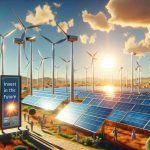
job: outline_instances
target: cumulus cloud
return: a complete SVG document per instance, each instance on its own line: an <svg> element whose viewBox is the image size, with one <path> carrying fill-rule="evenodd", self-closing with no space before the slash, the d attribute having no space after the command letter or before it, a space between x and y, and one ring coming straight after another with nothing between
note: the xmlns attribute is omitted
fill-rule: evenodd
<svg viewBox="0 0 150 150"><path fill-rule="evenodd" d="M97 38L96 34L96 33L90 36L89 44L94 44L96 40L96 36Z"/></svg>
<svg viewBox="0 0 150 150"><path fill-rule="evenodd" d="M108 32L113 29L114 29L113 25L110 23L109 23L107 18L104 13L100 11L101 12L99 12L95 15L94 15L90 13L86 10L82 11L82 16L83 22L88 23L93 30L105 31Z"/></svg>
<svg viewBox="0 0 150 150"><path fill-rule="evenodd" d="M86 34L81 35L79 36L81 43L86 44L87 44L87 42L89 38Z"/></svg>
<svg viewBox="0 0 150 150"><path fill-rule="evenodd" d="M55 26L56 24L55 20L55 16L52 10L51 11L51 6L47 5L49 4L45 4L42 6L38 5L35 9L35 10L34 12L30 11L29 10L26 17L26 21L34 25L39 24L50 24L51 26Z"/></svg>
<svg viewBox="0 0 150 150"><path fill-rule="evenodd" d="M88 44L86 43L93 44L94 44L96 40L96 33L92 34L94 35L89 36L85 34L80 35L79 37L82 44Z"/></svg>
<svg viewBox="0 0 150 150"><path fill-rule="evenodd" d="M143 56L145 52L146 53L150 53L150 31L149 31L145 34L145 38L142 40L138 42L136 42L136 40L134 36L128 38L128 39L125 43L124 53L128 54L132 52L136 53L136 55L141 56Z"/></svg>
<svg viewBox="0 0 150 150"><path fill-rule="evenodd" d="M53 2L53 5L58 8L61 7L61 3Z"/></svg>
<svg viewBox="0 0 150 150"><path fill-rule="evenodd" d="M59 26L67 33L69 29L70 28L74 26L74 19L73 18L68 21L69 22L64 21L59 23ZM57 32L61 32L61 31L59 27L57 27Z"/></svg>
<svg viewBox="0 0 150 150"><path fill-rule="evenodd" d="M123 27L129 26L132 27L148 27L150 24L150 0L110 0L106 6L107 9L111 16L112 17L108 20L112 23L117 25L121 25Z"/></svg>
<svg viewBox="0 0 150 150"><path fill-rule="evenodd" d="M23 29L22 25L19 23L12 22L13 25L16 29L21 30Z"/></svg>

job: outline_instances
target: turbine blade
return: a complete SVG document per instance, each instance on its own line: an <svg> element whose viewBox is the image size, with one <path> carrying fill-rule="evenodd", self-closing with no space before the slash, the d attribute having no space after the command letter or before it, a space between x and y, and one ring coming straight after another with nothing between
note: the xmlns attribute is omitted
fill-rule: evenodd
<svg viewBox="0 0 150 150"><path fill-rule="evenodd" d="M56 23L56 24L59 28L64 34L68 39L68 34L63 30L57 22Z"/></svg>
<svg viewBox="0 0 150 150"><path fill-rule="evenodd" d="M33 26L28 26L27 29L36 28L36 27L40 27L42 25L31 25Z"/></svg>
<svg viewBox="0 0 150 150"><path fill-rule="evenodd" d="M16 13L13 9L14 14L16 17L18 21L24 29L25 31L26 28L21 19Z"/></svg>
<svg viewBox="0 0 150 150"><path fill-rule="evenodd" d="M29 60L25 67L26 68L29 66L30 62Z"/></svg>
<svg viewBox="0 0 150 150"><path fill-rule="evenodd" d="M93 57L93 55L87 51L87 52L89 55L89 56Z"/></svg>
<svg viewBox="0 0 150 150"><path fill-rule="evenodd" d="M42 58L45 59L50 59L52 57L44 57L46 58Z"/></svg>
<svg viewBox="0 0 150 150"><path fill-rule="evenodd" d="M4 33L4 37L8 37L9 36L17 30L15 29L14 29L10 31L5 34Z"/></svg>
<svg viewBox="0 0 150 150"><path fill-rule="evenodd" d="M42 35L39 35L42 37L46 40L52 44L54 44L50 39Z"/></svg>
<svg viewBox="0 0 150 150"><path fill-rule="evenodd" d="M25 48L25 40L23 43L23 49L24 55L27 61L29 61L29 57L28 59Z"/></svg>
<svg viewBox="0 0 150 150"><path fill-rule="evenodd" d="M55 44L59 44L67 40L65 39L67 38L60 40L55 43Z"/></svg>
<svg viewBox="0 0 150 150"><path fill-rule="evenodd" d="M96 55L98 52L99 51L95 52L93 56L97 56Z"/></svg>
<svg viewBox="0 0 150 150"><path fill-rule="evenodd" d="M42 60L43 60L43 57L39 49L38 52L38 53Z"/></svg>
<svg viewBox="0 0 150 150"><path fill-rule="evenodd" d="M60 57L61 60L65 62L67 62L64 58Z"/></svg>
<svg viewBox="0 0 150 150"><path fill-rule="evenodd" d="M24 40L25 36L25 31L24 31L21 36L21 40Z"/></svg>
<svg viewBox="0 0 150 150"><path fill-rule="evenodd" d="M42 65L43 61L41 60L39 68L39 71Z"/></svg>

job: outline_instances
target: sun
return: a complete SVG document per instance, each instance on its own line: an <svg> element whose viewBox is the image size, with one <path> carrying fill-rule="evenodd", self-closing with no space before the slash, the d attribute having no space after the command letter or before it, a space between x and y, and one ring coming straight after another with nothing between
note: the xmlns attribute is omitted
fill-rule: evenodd
<svg viewBox="0 0 150 150"><path fill-rule="evenodd" d="M115 67L115 60L110 56L105 56L102 60L101 64L103 68L110 69L111 69Z"/></svg>

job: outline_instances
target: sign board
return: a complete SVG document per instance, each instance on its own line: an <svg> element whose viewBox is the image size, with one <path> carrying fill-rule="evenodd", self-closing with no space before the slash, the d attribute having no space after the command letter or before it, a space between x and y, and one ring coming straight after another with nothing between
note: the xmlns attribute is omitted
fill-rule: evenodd
<svg viewBox="0 0 150 150"><path fill-rule="evenodd" d="M16 127L20 127L21 125L21 78L20 76L16 76L2 75L1 78L1 114L1 128L4 129L8 129Z"/></svg>

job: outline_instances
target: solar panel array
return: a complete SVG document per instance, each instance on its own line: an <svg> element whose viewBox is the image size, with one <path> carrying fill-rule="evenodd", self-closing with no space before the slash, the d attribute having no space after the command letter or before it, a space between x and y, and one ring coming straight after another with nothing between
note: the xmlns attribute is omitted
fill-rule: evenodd
<svg viewBox="0 0 150 150"><path fill-rule="evenodd" d="M37 91L39 90L34 90L33 94L31 97L30 95L23 99L22 102L23 104L27 104L28 105L33 106L47 110L49 110L53 111L63 102L68 99L68 96L66 95L60 95L54 94L50 94L48 90L45 91L41 90Z"/></svg>

